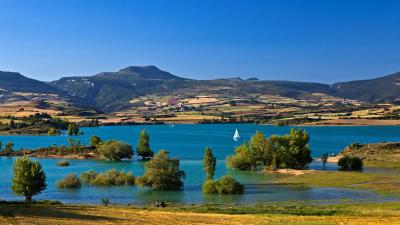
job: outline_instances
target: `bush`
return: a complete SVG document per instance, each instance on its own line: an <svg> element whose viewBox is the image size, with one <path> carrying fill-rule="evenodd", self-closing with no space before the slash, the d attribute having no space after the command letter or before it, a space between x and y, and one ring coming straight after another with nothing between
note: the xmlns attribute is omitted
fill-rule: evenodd
<svg viewBox="0 0 400 225"><path fill-rule="evenodd" d="M132 172L125 173L124 171L118 171L115 169L110 169L110 170L100 173L96 173L96 172L91 170L91 171L81 173L81 178L83 182L88 183L92 185L102 186L123 185L134 185L135 183L135 178L132 173Z"/></svg>
<svg viewBox="0 0 400 225"><path fill-rule="evenodd" d="M218 193L218 191L216 185L217 182L213 180L207 179L203 184L202 189L203 193L213 194Z"/></svg>
<svg viewBox="0 0 400 225"><path fill-rule="evenodd" d="M341 158L340 158L338 162L338 166L343 170L362 170L363 166L363 160L358 157L353 157L346 155Z"/></svg>
<svg viewBox="0 0 400 225"><path fill-rule="evenodd" d="M110 160L114 160L118 161L124 158L126 158L131 159L133 154L132 147L129 145L125 143L113 140L111 140L101 143L101 144L97 150L98 152L101 156Z"/></svg>
<svg viewBox="0 0 400 225"><path fill-rule="evenodd" d="M215 181L211 180L207 180L203 185L203 193L214 194L226 195L231 194L243 194L244 190L244 186L237 181L232 177L227 175L222 177L218 180Z"/></svg>
<svg viewBox="0 0 400 225"><path fill-rule="evenodd" d="M61 180L56 183L58 184L56 184L58 188L77 188L81 186L81 182L79 178L78 178L76 174L69 174Z"/></svg>
<svg viewBox="0 0 400 225"><path fill-rule="evenodd" d="M80 178L83 181L81 182L87 183L91 183L95 178L99 174L92 170L88 170L90 171L83 172L81 173Z"/></svg>
<svg viewBox="0 0 400 225"><path fill-rule="evenodd" d="M50 129L49 127L48 134L49 135L56 135L60 134L60 130L53 127L51 127Z"/></svg>
<svg viewBox="0 0 400 225"><path fill-rule="evenodd" d="M59 161L58 163L57 161L57 166L60 166L65 167L70 165L71 164L67 161Z"/></svg>

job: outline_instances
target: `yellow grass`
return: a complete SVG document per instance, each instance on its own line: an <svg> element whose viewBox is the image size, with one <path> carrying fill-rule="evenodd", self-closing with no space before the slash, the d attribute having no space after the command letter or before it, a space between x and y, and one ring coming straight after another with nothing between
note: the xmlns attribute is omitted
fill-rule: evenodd
<svg viewBox="0 0 400 225"><path fill-rule="evenodd" d="M232 225L239 224L296 224L300 225L311 224L315 225L324 224L361 224L365 225L374 224L400 224L400 217L397 215L390 216L386 215L360 216L304 216L264 214L253 215L249 214L243 215L232 215L212 213L172 212L136 209L125 207L82 206L32 206L28 207L24 206L3 206L6 208L1 209L0 224L69 224L91 224L95 225L104 224L138 224L171 225L204 224L228 224Z"/></svg>

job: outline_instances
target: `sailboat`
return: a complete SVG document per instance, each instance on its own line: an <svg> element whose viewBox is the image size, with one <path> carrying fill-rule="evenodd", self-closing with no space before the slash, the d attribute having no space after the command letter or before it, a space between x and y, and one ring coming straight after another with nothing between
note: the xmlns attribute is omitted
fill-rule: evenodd
<svg viewBox="0 0 400 225"><path fill-rule="evenodd" d="M234 141L238 141L238 140L240 137L238 130L236 128L233 138Z"/></svg>

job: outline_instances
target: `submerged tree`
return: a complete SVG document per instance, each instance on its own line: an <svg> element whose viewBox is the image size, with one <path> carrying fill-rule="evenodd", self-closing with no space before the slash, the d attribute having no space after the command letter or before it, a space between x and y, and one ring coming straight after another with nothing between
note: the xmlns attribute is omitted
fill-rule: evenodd
<svg viewBox="0 0 400 225"><path fill-rule="evenodd" d="M109 140L109 141L102 142L102 144L97 148L97 152L103 157L108 159L118 161L124 158L126 158L131 159L133 155L133 151L131 146L128 144L121 142L113 140Z"/></svg>
<svg viewBox="0 0 400 225"><path fill-rule="evenodd" d="M149 157L153 157L154 156L154 152L151 150L150 145L150 138L145 129L143 129L140 134L138 143L137 148L137 154L143 158L141 159L145 159Z"/></svg>
<svg viewBox="0 0 400 225"><path fill-rule="evenodd" d="M208 180L212 180L215 174L216 164L216 157L214 157L214 156L211 149L210 148L206 148L205 151L205 153L203 161L203 167L206 173L206 179Z"/></svg>
<svg viewBox="0 0 400 225"><path fill-rule="evenodd" d="M164 150L160 150L151 160L145 163L145 174L137 179L137 184L144 186L148 186L155 190L159 190L163 191L170 190L179 190L183 188L183 180L185 177L185 172L182 170L180 170L180 164L178 159L174 158L170 158L168 152Z"/></svg>
<svg viewBox="0 0 400 225"><path fill-rule="evenodd" d="M47 187L46 182L46 176L39 162L31 161L27 156L21 158L17 158L14 164L13 169L13 178L11 179L12 183L11 189L16 195L25 196L26 201L31 201L33 196L42 192Z"/></svg>

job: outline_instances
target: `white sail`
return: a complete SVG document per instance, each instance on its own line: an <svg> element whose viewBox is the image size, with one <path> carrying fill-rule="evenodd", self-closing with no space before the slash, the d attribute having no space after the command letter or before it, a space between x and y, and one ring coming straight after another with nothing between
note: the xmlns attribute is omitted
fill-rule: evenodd
<svg viewBox="0 0 400 225"><path fill-rule="evenodd" d="M236 128L233 138L234 141L237 141L240 137L238 130Z"/></svg>

